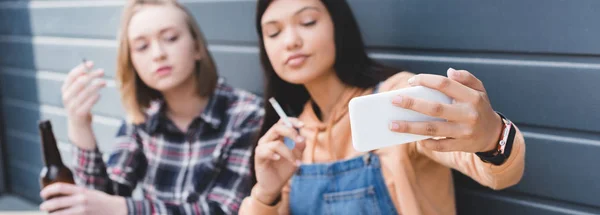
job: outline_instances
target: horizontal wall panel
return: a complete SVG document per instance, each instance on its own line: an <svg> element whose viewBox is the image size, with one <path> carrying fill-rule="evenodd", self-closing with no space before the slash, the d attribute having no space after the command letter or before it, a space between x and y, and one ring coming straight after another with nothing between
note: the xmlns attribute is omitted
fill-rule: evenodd
<svg viewBox="0 0 600 215"><path fill-rule="evenodd" d="M9 21L0 21L0 34L53 36L68 37L113 39L117 38L118 27L120 23L121 14L123 3L119 3L99 1L92 1L86 2L80 2L63 4L57 3L42 4L38 3L38 7L25 8L24 4L16 5L0 5L0 20L13 20ZM184 1L184 4L193 15L208 41L230 41L255 43L257 37L255 32L254 21L255 6L256 2L252 0L232 1ZM23 25L18 23L31 23L28 25ZM72 17L82 17L76 20Z"/></svg>
<svg viewBox="0 0 600 215"><path fill-rule="evenodd" d="M600 54L600 44L597 39L600 35L600 28L593 20L600 20L600 14L596 12L600 6L600 2L593 0L566 1L560 0L514 1L484 1L456 0L452 1L386 0L377 2L357 0L350 0L368 46L387 47L396 47L420 49L453 50L459 50L470 51L479 50L503 52L528 52L539 53Z"/></svg>
<svg viewBox="0 0 600 215"><path fill-rule="evenodd" d="M9 165L8 172L9 178L8 178L10 186L9 191L26 198L36 203L41 203L41 198L39 194L40 190L40 185L39 174L42 167L36 168L30 168L28 165L26 166L15 164Z"/></svg>
<svg viewBox="0 0 600 215"><path fill-rule="evenodd" d="M587 131L600 131L600 114L589 114L600 107L600 96L589 96L591 92L600 92L600 85L596 84L600 77L600 64L582 63L558 63L550 61L506 60L483 56L479 58L465 57L449 57L402 54L376 54L372 55L384 63L416 73L428 73L446 75L447 68L465 69L471 72L484 83L494 108L516 122L531 125L577 129Z"/></svg>
<svg viewBox="0 0 600 215"><path fill-rule="evenodd" d="M31 200L38 201L40 197L33 194L39 194L39 182L40 172L43 167L43 160L40 145L39 137L28 134L17 134L9 131L6 137L6 140L8 144L8 158L10 161L10 169L19 169L18 173L11 172L9 180L13 192L24 195ZM59 143L59 148L63 162L69 167L71 167L73 162L71 149L70 145L66 145L63 143Z"/></svg>
<svg viewBox="0 0 600 215"><path fill-rule="evenodd" d="M45 7L31 8L24 7L25 4L6 4L0 5L0 34L21 35L55 35L85 37L116 38L116 34L120 20L122 3L121 6L113 4L98 4L93 6L83 7L73 7L73 1L71 4L55 7L49 4ZM85 1L80 1L81 5L86 5Z"/></svg>
<svg viewBox="0 0 600 215"><path fill-rule="evenodd" d="M49 107L36 108L34 104L9 100L3 100L4 120L9 130L13 130L26 133L34 134L38 135L38 122L43 119L48 119L52 122L55 135L58 140L62 142L68 142L67 125L67 120L64 113ZM94 121L92 125L99 145L97 146L103 151L110 150L114 145L115 140L114 138L120 125L120 120L103 117L95 116Z"/></svg>
<svg viewBox="0 0 600 215"><path fill-rule="evenodd" d="M6 135L6 139L8 143L12 143L8 147L8 152L7 156L10 157L9 159L31 164L37 167L43 166L43 153L41 147L41 141L39 136L37 135L21 132L8 130ZM69 143L62 142L58 142L59 150L61 154L61 158L64 164L69 167L72 167L73 163L73 148L74 146Z"/></svg>
<svg viewBox="0 0 600 215"><path fill-rule="evenodd" d="M600 64L590 62L586 60L571 63L540 60L496 59L493 55L476 58L468 55L464 56L430 56L396 53L380 53L374 52L372 56L386 63L418 73L425 73L444 74L448 67L468 70L474 73L485 85L490 95L494 107L517 122L540 126L561 127L591 131L600 131L600 123L594 123L600 120L600 116L586 114L596 107L600 107L600 97L586 96L581 92L596 92L600 90L594 80L600 80ZM256 49L251 47L239 48L228 46L212 46L211 50L219 68L220 74L236 87L240 87L256 93L262 92L262 73L259 63ZM42 62L38 67L43 68L52 68L60 72L69 70L68 66L55 62L64 62L66 59L57 59L53 61ZM42 50L57 48L50 45L39 44L38 49L42 52L51 52ZM25 67L24 62L17 65L10 65L18 68ZM531 98L544 98L532 103ZM101 50L105 48L96 48L88 47L92 50ZM513 104L520 104L516 109ZM84 49L82 46L74 49ZM577 88L564 86L578 86Z"/></svg>
<svg viewBox="0 0 600 215"><path fill-rule="evenodd" d="M527 127L523 128L526 140L526 162L524 175L520 183L513 187L508 188L509 191L522 193L569 202L575 202L600 208L600 201L598 201L597 196L600 191L600 171L594 171L600 162L598 155L600 152L600 135L596 135L593 139L582 138L572 133L569 137L563 133L546 130L537 129L537 132L530 132ZM481 187L470 179L457 172L455 175L458 186L477 188Z"/></svg>
<svg viewBox="0 0 600 215"><path fill-rule="evenodd" d="M16 68L28 70L47 70L59 73L67 74L73 67L80 63L84 57L95 62L95 67L104 69L106 78L115 80L116 58L116 48L114 41L106 40L83 40L77 43L69 43L67 38L30 38L14 37L4 38L0 37L0 46L4 46L0 51L0 66L12 68ZM217 45L208 47L216 62L219 74L227 79L229 83L236 87L248 90L255 93L262 93L262 80L263 78L258 55L258 50L254 47L226 46ZM13 53L21 53L16 55Z"/></svg>
<svg viewBox="0 0 600 215"><path fill-rule="evenodd" d="M229 84L235 87L250 91L256 94L262 94L263 88L263 77L262 68L259 61L258 52L255 48L248 47L244 48L235 48L224 46L211 46L210 49L218 67L218 71L220 76L224 77Z"/></svg>
<svg viewBox="0 0 600 215"><path fill-rule="evenodd" d="M554 0L536 1L498 1L492 2L463 0L426 2L415 0L394 1L390 0L377 1L349 0L351 6L356 16L368 46L429 49L478 50L506 52L520 52L582 54L600 54L600 45L596 42L600 32L600 27L590 21L600 19L594 8L600 8L600 2L592 0L580 0L575 4L571 1ZM0 34L33 35L75 37L89 37L111 39L116 38L122 5L111 3L83 3L63 5L58 4L35 7L30 9L15 7L0 7L5 20L15 20L19 22L1 22L0 27ZM185 4L194 15L209 41L215 42L248 43L256 43L256 35L254 23L255 1L187 1ZM557 13L578 15L556 16ZM16 23L32 23L28 25L20 25ZM377 11L377 16L372 15L373 11ZM78 20L71 17L83 17Z"/></svg>
<svg viewBox="0 0 600 215"><path fill-rule="evenodd" d="M454 172L459 214L600 214L600 202L595 194L600 193L600 173L596 171L600 149L600 115L594 114L600 106L600 97L593 95L600 90L600 62L600 25L596 24L600 17L600 0L475 1L467 0L438 1L400 0L348 0L357 20L370 55L381 62L416 73L445 74L448 67L471 70L486 85L494 109L504 113L525 132L527 149L525 173L520 183L503 191L490 191L458 173ZM95 115L93 126L101 151L109 152L114 147L114 137L124 115L115 81L118 31L122 8L126 0L36 0L30 1L0 0L0 99L3 125L6 178L10 183L9 191L39 202L39 173L41 162L37 124L41 118L52 120L64 159L71 160L73 147L68 143L66 114L62 104L60 88L67 73L84 58L95 61L97 68L104 68L109 85L102 92L102 98L92 111ZM258 55L255 15L256 0L181 0L199 24L209 44L209 50L214 57L220 74L229 84L261 95L264 81ZM139 188L135 195L142 197Z"/></svg>
<svg viewBox="0 0 600 215"><path fill-rule="evenodd" d="M600 208L586 207L555 201L544 200L526 196L517 196L506 194L500 194L484 191L478 191L465 189L457 191L457 204L458 214L474 214L505 215L503 214L520 215L540 214L549 215L585 215L600 214Z"/></svg>
<svg viewBox="0 0 600 215"><path fill-rule="evenodd" d="M107 77L115 77L116 63L116 45L114 40L77 40L65 38L40 38L18 37L0 37L0 65L7 67L41 70L46 70L64 73L68 73L71 69L82 62L83 58L94 61L96 68L103 68Z"/></svg>
<svg viewBox="0 0 600 215"><path fill-rule="evenodd" d="M20 99L28 102L32 102L40 104L46 104L54 106L63 107L61 88L67 75L58 73L43 71L35 71L10 68L0 68L0 75L2 75L2 91L6 98ZM113 83L100 90L100 100L96 103L92 109L92 113L107 116L119 118L124 118L125 114L118 91L114 85L114 81L108 80Z"/></svg>

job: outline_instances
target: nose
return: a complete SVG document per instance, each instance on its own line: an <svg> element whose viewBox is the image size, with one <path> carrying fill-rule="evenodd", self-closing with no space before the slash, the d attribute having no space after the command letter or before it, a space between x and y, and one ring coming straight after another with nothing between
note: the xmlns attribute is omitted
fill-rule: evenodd
<svg viewBox="0 0 600 215"><path fill-rule="evenodd" d="M154 61L160 61L165 59L166 58L166 54L164 50L163 44L157 41L153 41L151 46L152 56Z"/></svg>
<svg viewBox="0 0 600 215"><path fill-rule="evenodd" d="M300 36L295 28L290 28L286 31L281 33L284 33L284 41L285 47L289 50L293 50L302 47L303 43L301 36Z"/></svg>

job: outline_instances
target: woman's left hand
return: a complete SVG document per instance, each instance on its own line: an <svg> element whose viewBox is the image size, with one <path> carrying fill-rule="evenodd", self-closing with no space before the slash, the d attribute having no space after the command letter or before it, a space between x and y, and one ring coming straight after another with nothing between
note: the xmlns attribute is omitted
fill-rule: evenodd
<svg viewBox="0 0 600 215"><path fill-rule="evenodd" d="M90 214L94 215L113 214L127 214L126 200L120 196L112 196L100 191L85 188L70 184L62 183L54 183L44 188L40 193L41 197L46 200L40 206L40 210L50 212L51 215L58 214L62 215L71 214ZM55 197L48 200L48 197L58 196Z"/></svg>
<svg viewBox="0 0 600 215"><path fill-rule="evenodd" d="M399 107L416 111L434 117L446 119L446 122L434 121L422 122L393 121L390 126L390 130L401 133L407 133L439 137L447 137L442 139L429 139L420 141L420 145L435 151L449 151L482 152L494 150L497 145L503 124L501 118L493 109L491 105L483 83L468 71L449 69L447 73L448 77L438 75L424 74L415 75L409 81L410 86L423 86L437 90L454 99L453 104L445 104L404 96L396 96L391 103Z"/></svg>

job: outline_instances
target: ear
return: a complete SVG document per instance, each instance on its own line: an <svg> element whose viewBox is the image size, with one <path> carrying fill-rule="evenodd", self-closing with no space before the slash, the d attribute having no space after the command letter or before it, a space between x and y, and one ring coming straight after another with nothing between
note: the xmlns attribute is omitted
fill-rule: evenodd
<svg viewBox="0 0 600 215"><path fill-rule="evenodd" d="M195 56L194 55L195 60L201 60L202 58L202 53L200 51L196 51Z"/></svg>
<svg viewBox="0 0 600 215"><path fill-rule="evenodd" d="M201 60L203 58L202 49L203 51L203 46L197 43L196 46L195 54L194 56L195 60Z"/></svg>

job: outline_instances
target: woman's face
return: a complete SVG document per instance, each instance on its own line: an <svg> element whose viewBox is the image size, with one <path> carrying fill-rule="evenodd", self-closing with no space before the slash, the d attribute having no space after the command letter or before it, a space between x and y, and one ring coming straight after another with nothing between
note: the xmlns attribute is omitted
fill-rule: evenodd
<svg viewBox="0 0 600 215"><path fill-rule="evenodd" d="M201 53L198 48L197 43L192 36L186 21L185 13L178 8L174 6L166 4L162 5L152 5L148 4L140 7L139 11L134 14L128 26L128 41L130 46L131 60L139 76L144 83L150 87L161 92L164 92L178 87L185 83L194 83L193 78L196 62L202 58Z"/></svg>
<svg viewBox="0 0 600 215"><path fill-rule="evenodd" d="M321 1L317 0L278 0L271 3L261 18L262 33L265 49L272 66L279 77L288 82L295 84L306 84L322 76L334 73L333 67L335 60L334 26L328 11Z"/></svg>

